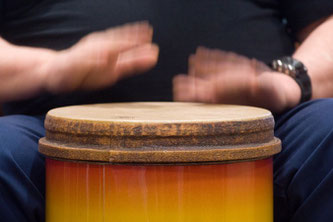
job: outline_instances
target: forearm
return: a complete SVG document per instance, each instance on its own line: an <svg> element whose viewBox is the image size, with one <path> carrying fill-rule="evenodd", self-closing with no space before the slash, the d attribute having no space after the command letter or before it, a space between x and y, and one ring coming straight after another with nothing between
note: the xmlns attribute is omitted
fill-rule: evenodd
<svg viewBox="0 0 333 222"><path fill-rule="evenodd" d="M55 52L50 50L37 48L15 46L8 43L0 38L0 43L1 47L0 54L0 103L4 102L28 98L37 94L44 90L44 83L47 70L45 68L54 56Z"/></svg>
<svg viewBox="0 0 333 222"><path fill-rule="evenodd" d="M303 62L308 69L309 75L311 79L312 85L312 99L327 97L333 97L333 15L316 28L305 40L296 51L293 56L297 59Z"/></svg>

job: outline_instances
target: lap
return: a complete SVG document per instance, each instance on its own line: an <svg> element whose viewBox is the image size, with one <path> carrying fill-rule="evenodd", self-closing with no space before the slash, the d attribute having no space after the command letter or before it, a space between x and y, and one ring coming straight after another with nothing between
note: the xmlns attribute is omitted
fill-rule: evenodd
<svg viewBox="0 0 333 222"><path fill-rule="evenodd" d="M44 134L43 117L36 117L20 115L6 116L0 118L0 193L0 205L5 207L0 207L0 217L7 221L35 221L42 220L44 208L43 204L44 202L44 158L38 152L38 141Z"/></svg>
<svg viewBox="0 0 333 222"><path fill-rule="evenodd" d="M275 221L333 221L333 214L330 207L333 205L333 170L333 99L322 99L305 103L276 118L276 129L275 133L282 141L282 152L275 157L274 162L274 183L275 205Z"/></svg>

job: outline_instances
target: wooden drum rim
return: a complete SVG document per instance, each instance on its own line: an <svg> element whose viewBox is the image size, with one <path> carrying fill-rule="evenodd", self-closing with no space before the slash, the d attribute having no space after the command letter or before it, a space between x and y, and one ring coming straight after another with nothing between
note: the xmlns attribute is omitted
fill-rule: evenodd
<svg viewBox="0 0 333 222"><path fill-rule="evenodd" d="M46 136L39 141L39 151L48 157L68 160L91 161L113 163L181 163L242 161L260 159L273 156L281 150L280 140L274 137L274 119L270 112L261 108L227 105L214 105L195 103L151 102L143 103L124 103L102 104L64 107L52 110L47 114L45 122Z"/></svg>

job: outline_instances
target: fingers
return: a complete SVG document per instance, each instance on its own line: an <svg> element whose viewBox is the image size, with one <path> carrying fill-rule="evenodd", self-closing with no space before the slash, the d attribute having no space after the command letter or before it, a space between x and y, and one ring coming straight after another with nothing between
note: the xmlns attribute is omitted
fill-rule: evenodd
<svg viewBox="0 0 333 222"><path fill-rule="evenodd" d="M158 56L158 46L150 44L147 44L142 46L123 52L119 54L115 57L111 56L110 61L106 63L102 63L102 66L97 65L98 68L93 69L89 72L86 72L83 79L79 84L81 89L89 90L93 90L110 86L116 83L119 79L139 73L147 70L151 68L156 64Z"/></svg>
<svg viewBox="0 0 333 222"><path fill-rule="evenodd" d="M189 57L189 74L193 76L197 76L205 78L218 73L222 74L242 68L251 66L251 60L243 56L236 54L232 52L226 52L221 50L215 49L208 49L203 47L199 47L194 55Z"/></svg>
<svg viewBox="0 0 333 222"><path fill-rule="evenodd" d="M255 104L253 100L258 87L258 75L269 68L255 59L251 59L237 54L216 49L208 49L203 47L199 47L194 55L189 56L189 76L182 75L178 76L174 79L174 99L178 101L216 102L222 103L243 104Z"/></svg>
<svg viewBox="0 0 333 222"><path fill-rule="evenodd" d="M148 22L139 22L137 23L129 24L116 28L112 28L110 29L105 31L105 37L110 44L111 42L111 47L116 51L122 52L121 51L127 50L131 47L133 47L147 43L150 43L152 40L153 30L151 26L150 26ZM128 47L127 48L125 43L127 43ZM120 46L119 43L123 43Z"/></svg>
<svg viewBox="0 0 333 222"><path fill-rule="evenodd" d="M158 56L158 47L151 43L152 37L152 27L146 22L139 22L121 26L103 31L93 33L84 38L71 48L67 50L62 51L62 54L66 55L66 59L61 62L68 65L61 65L64 70L59 78L59 82L67 81L68 83L66 87L59 83L59 89L63 91L84 90L93 90L113 85L120 78L147 70L156 64Z"/></svg>
<svg viewBox="0 0 333 222"><path fill-rule="evenodd" d="M136 22L138 23L133 23L97 32L90 34L82 39L74 48L82 47L91 48L104 48L104 50L110 51L114 53L119 53L130 49L147 43L151 43L152 39L153 31L152 27L150 26L148 22Z"/></svg>
<svg viewBox="0 0 333 222"><path fill-rule="evenodd" d="M142 46L141 46L124 52L119 54L114 71L117 76L118 74L119 78L121 78L145 71L151 68L156 64L158 59L159 49L157 45L153 44L147 44Z"/></svg>
<svg viewBox="0 0 333 222"><path fill-rule="evenodd" d="M234 53L235 52L226 51L218 49L209 49L201 46L197 48L196 54L200 60L211 60L218 61L222 63L236 63L248 61L250 59L242 55Z"/></svg>
<svg viewBox="0 0 333 222"><path fill-rule="evenodd" d="M197 50L196 54L190 56L189 59L189 73L191 76L195 76L204 78L209 76L220 71L221 67L221 61L219 61L219 59L212 50L208 50L202 47Z"/></svg>
<svg viewBox="0 0 333 222"><path fill-rule="evenodd" d="M173 96L175 101L190 102L197 102L212 103L216 100L214 98L215 94L214 90L215 90L214 86L213 86L211 81L191 76L183 75L179 75L173 78Z"/></svg>
<svg viewBox="0 0 333 222"><path fill-rule="evenodd" d="M151 42L152 41L153 29L151 25L147 22L138 22L134 23L126 24L124 25L119 27L113 28L111 28L105 31L105 35L106 35L110 38L121 39L126 40L135 41L142 44L143 43Z"/></svg>

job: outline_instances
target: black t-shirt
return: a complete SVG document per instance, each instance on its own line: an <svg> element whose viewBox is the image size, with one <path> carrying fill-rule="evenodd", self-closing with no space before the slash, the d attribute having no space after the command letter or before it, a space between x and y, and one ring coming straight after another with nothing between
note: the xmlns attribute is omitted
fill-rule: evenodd
<svg viewBox="0 0 333 222"><path fill-rule="evenodd" d="M292 33L287 32L286 23L282 21L284 17L294 33L316 20L329 15L333 13L333 0L327 0L221 0L0 0L0 35L9 42L19 45L50 48L57 50L68 48L85 35L91 32L130 22L142 20L147 20L154 26L154 40L160 47L159 62L154 69L144 74L123 80L108 89L92 92L77 92L64 95L41 95L35 98L23 101L7 103L3 107L6 114L20 113L25 114L41 114L55 107L74 104L126 101L164 101L172 99L172 77L179 73L186 73L188 56L200 45L232 51L267 62L278 57L290 54L294 51Z"/></svg>

